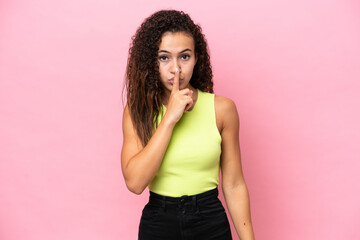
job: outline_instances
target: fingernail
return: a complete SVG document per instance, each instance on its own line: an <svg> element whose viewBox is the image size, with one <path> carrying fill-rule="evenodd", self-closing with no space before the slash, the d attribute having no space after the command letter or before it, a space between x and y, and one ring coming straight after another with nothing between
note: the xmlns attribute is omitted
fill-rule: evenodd
<svg viewBox="0 0 360 240"><path fill-rule="evenodd" d="M178 68L176 68L175 71L178 72Z"/></svg>

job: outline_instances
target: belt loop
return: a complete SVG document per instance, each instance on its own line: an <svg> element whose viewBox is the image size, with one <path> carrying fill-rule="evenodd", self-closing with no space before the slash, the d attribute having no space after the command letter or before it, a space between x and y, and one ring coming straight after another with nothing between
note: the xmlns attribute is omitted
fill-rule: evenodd
<svg viewBox="0 0 360 240"><path fill-rule="evenodd" d="M192 198L194 207L195 207L195 211L196 209L195 213L199 213L198 202L197 196L193 196Z"/></svg>

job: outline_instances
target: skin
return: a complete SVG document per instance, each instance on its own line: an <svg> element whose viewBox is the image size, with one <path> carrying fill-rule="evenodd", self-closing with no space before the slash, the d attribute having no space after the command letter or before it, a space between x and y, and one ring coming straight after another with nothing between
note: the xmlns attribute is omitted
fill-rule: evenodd
<svg viewBox="0 0 360 240"><path fill-rule="evenodd" d="M161 81L165 88L165 93L163 97L163 103L166 107L171 94L176 69L180 70L179 71L179 89L190 89L194 96L190 95L193 101L192 105L187 105L187 108L184 110L191 110L197 98L197 90L189 84L193 71L194 67L197 61L195 54L195 48L194 41L191 35L182 32L172 33L168 32L163 34L160 45L159 44L158 59L159 69Z"/></svg>
<svg viewBox="0 0 360 240"><path fill-rule="evenodd" d="M131 120L127 104L124 110L123 119L123 145L121 155L121 159L122 169L126 184L130 191L137 194L141 194L151 181L159 168L171 137L172 132L176 123L181 117L185 111L191 110L196 103L197 95L197 90L191 86L189 82L197 59L194 52L194 42L191 36L181 32L177 33L165 33L162 37L159 47L159 70L162 83L166 89L163 99L163 104L167 106L167 110L163 118L155 132L146 146L142 147L140 140L137 135ZM220 162L222 175L222 187L227 207L239 237L243 240L254 240L254 235L251 220L249 195L243 175L242 171L239 138L239 117L235 103L231 99L224 97L215 95L215 106L216 124L222 139Z"/></svg>

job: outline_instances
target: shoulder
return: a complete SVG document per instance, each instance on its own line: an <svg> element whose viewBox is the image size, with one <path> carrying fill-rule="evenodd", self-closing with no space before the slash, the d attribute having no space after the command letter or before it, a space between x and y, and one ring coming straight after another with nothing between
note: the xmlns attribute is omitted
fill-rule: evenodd
<svg viewBox="0 0 360 240"><path fill-rule="evenodd" d="M137 146L137 147L139 151L142 147L142 144L140 139L138 135L133 121L130 113L130 109L127 103L124 109L122 125L123 135L123 145L128 145L132 144Z"/></svg>
<svg viewBox="0 0 360 240"><path fill-rule="evenodd" d="M124 134L128 132L130 131L128 130L133 130L134 128L131 117L130 110L128 104L126 104L126 105L123 112L123 119L122 123L123 127L123 132Z"/></svg>
<svg viewBox="0 0 360 240"><path fill-rule="evenodd" d="M236 113L237 115L237 108L235 102L231 99L223 96L215 95L214 98L215 110L221 114L230 113Z"/></svg>
<svg viewBox="0 0 360 240"><path fill-rule="evenodd" d="M132 120L132 119L129 107L127 103L124 109L123 116L122 126L123 128L124 139L127 136L132 136L132 138L135 134L136 136L136 132L134 124Z"/></svg>
<svg viewBox="0 0 360 240"><path fill-rule="evenodd" d="M131 121L131 117L130 110L128 104L126 104L126 105L123 112L123 125L124 123L129 124Z"/></svg>
<svg viewBox="0 0 360 240"><path fill-rule="evenodd" d="M215 109L216 117L221 124L222 128L222 130L228 126L234 126L238 125L239 119L239 117L237 109L235 102L231 99L223 96L215 95L214 98Z"/></svg>

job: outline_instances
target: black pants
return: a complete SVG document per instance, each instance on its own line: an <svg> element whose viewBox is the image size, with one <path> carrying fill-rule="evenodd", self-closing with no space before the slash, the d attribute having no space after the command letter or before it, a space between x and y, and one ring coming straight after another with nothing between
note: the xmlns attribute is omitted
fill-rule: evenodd
<svg viewBox="0 0 360 240"><path fill-rule="evenodd" d="M218 198L218 188L196 195L179 197L167 197L154 193L150 191L149 201L143 209L139 227L138 239L143 240L228 240L232 239L229 222L224 208L221 202Z"/></svg>

